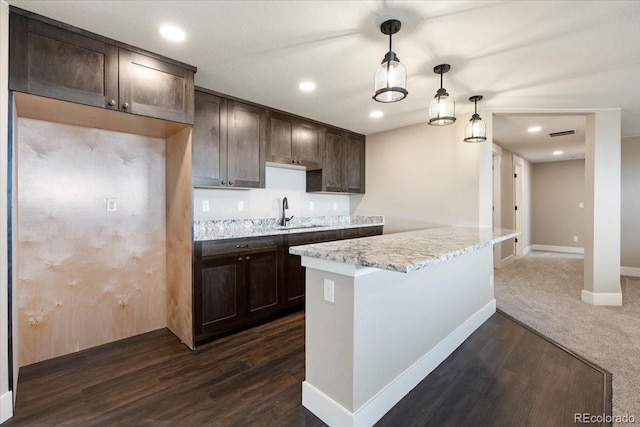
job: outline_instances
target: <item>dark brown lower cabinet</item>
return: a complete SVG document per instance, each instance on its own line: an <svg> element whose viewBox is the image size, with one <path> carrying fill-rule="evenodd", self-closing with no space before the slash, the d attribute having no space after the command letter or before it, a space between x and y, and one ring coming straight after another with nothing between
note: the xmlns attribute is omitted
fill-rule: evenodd
<svg viewBox="0 0 640 427"><path fill-rule="evenodd" d="M289 254L289 247L294 246L382 234L383 226L299 233L282 236L272 236L241 239L228 239L194 243L193 309L195 340L196 346L219 336L263 321L278 315L285 310L303 306L305 293L305 269L301 264L301 257Z"/></svg>
<svg viewBox="0 0 640 427"><path fill-rule="evenodd" d="M258 252L241 252L231 255L216 256L208 259L198 260L194 263L194 311L195 341L197 345L209 339L260 321L270 317L281 308L280 297L283 282L281 270L281 248L274 248Z"/></svg>

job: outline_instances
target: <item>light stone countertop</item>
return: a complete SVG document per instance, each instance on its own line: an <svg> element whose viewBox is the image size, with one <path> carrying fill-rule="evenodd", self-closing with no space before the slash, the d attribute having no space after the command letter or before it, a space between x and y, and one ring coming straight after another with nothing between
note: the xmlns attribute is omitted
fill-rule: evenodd
<svg viewBox="0 0 640 427"><path fill-rule="evenodd" d="M290 247L291 254L355 265L406 273L418 270L505 240L515 237L520 233L508 229L449 226L421 230L315 244Z"/></svg>
<svg viewBox="0 0 640 427"><path fill-rule="evenodd" d="M235 219L194 221L194 242L202 241L265 236L324 231L377 226L384 226L384 216L353 216L344 215L340 216L294 217L286 227L279 227L280 218Z"/></svg>

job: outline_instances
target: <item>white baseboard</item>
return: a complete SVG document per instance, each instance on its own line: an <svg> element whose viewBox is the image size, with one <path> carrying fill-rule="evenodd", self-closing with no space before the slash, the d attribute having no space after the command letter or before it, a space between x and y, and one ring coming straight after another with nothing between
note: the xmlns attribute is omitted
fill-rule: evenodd
<svg viewBox="0 0 640 427"><path fill-rule="evenodd" d="M8 391L0 396L0 423L4 422L13 416L13 400L12 391Z"/></svg>
<svg viewBox="0 0 640 427"><path fill-rule="evenodd" d="M526 247L525 247L523 251L523 255L525 255L525 256L532 251L532 247L531 245Z"/></svg>
<svg viewBox="0 0 640 427"><path fill-rule="evenodd" d="M531 246L532 250L546 251L566 253L584 254L584 248L580 247L559 246L547 245L532 244Z"/></svg>
<svg viewBox="0 0 640 427"><path fill-rule="evenodd" d="M388 384L373 397L353 413L307 382L303 382L302 393L302 402L304 406L332 427L368 427L373 425L380 419L398 402L450 355L478 328L496 312L496 300L492 299L489 303L473 314L457 328L417 361Z"/></svg>
<svg viewBox="0 0 640 427"><path fill-rule="evenodd" d="M592 305L605 306L622 306L622 293L593 293L582 289L581 301Z"/></svg>
<svg viewBox="0 0 640 427"><path fill-rule="evenodd" d="M627 267L621 266L620 269L621 273L619 274L626 276L636 277L640 277L640 268L634 267Z"/></svg>

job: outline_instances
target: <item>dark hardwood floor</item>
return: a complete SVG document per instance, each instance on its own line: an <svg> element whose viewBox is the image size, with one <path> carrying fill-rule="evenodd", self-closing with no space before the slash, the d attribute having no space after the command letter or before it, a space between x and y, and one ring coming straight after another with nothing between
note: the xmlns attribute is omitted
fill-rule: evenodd
<svg viewBox="0 0 640 427"><path fill-rule="evenodd" d="M162 426L185 425L236 426L325 426L320 420L301 406L301 383L304 378L304 313L300 312L205 345L192 353L167 330L161 330L25 367L20 370L15 416L2 425L145 425ZM379 421L378 426L550 426L573 425L574 412L605 413L605 380L604 374L497 312L443 363Z"/></svg>

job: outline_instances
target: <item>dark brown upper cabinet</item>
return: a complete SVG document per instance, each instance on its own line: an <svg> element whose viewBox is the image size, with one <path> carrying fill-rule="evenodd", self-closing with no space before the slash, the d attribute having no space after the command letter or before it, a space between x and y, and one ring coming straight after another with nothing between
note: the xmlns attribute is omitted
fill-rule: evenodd
<svg viewBox="0 0 640 427"><path fill-rule="evenodd" d="M82 104L183 123L193 123L193 85L195 68L105 38L16 8L11 8L10 23L9 89L41 96Z"/></svg>
<svg viewBox="0 0 640 427"><path fill-rule="evenodd" d="M365 192L365 136L332 128L326 128L322 135L323 157L321 170L307 171L307 192L327 192L359 194Z"/></svg>
<svg viewBox="0 0 640 427"><path fill-rule="evenodd" d="M171 63L135 52L119 48L119 110L130 113L184 123L193 123L194 117L194 72Z"/></svg>
<svg viewBox="0 0 640 427"><path fill-rule="evenodd" d="M321 127L314 123L302 120L296 117L285 114L274 112L270 112L269 121L269 161L283 164L303 166L308 170L318 169L322 166L321 147Z"/></svg>
<svg viewBox="0 0 640 427"><path fill-rule="evenodd" d="M218 95L198 88L195 92L195 110L192 143L192 165L193 185L197 187L210 187L265 188L265 180L266 129L267 125L266 110L258 107L222 97Z"/></svg>

